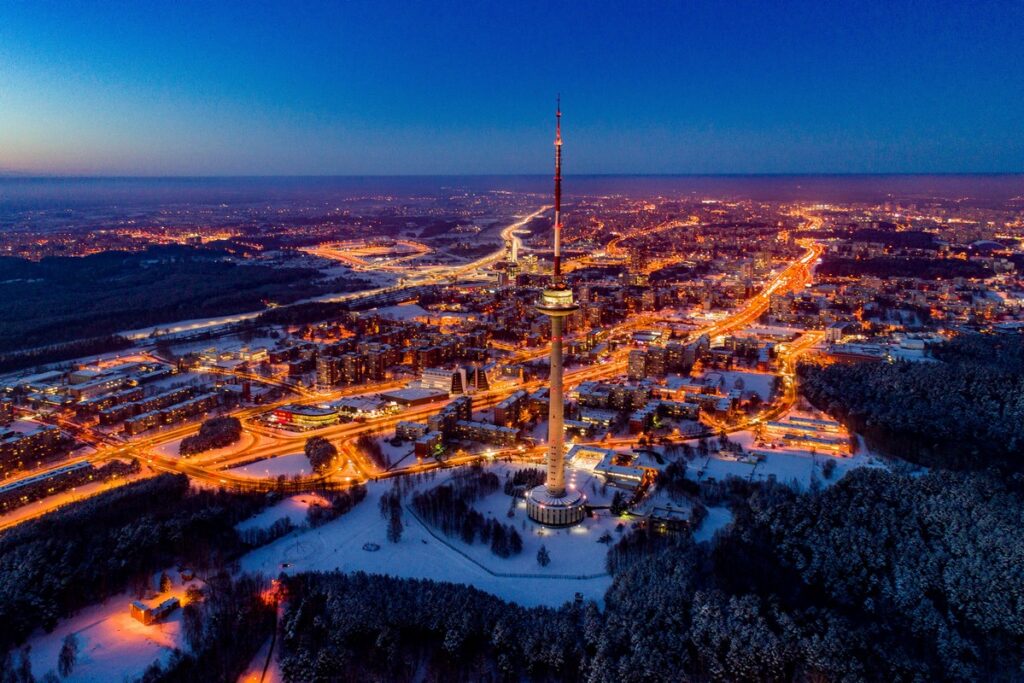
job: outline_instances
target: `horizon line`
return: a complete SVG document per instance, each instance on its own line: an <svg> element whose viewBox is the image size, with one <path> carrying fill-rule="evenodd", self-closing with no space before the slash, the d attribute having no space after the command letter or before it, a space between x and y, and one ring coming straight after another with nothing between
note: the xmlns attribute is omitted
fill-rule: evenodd
<svg viewBox="0 0 1024 683"><path fill-rule="evenodd" d="M252 179L401 178L505 178L510 177L533 178L549 178L549 173L443 173L309 174L177 174L155 175L105 174L46 174L10 172L0 171L0 180L207 180ZM840 177L907 177L952 176L1015 176L1024 175L1024 170L1010 171L892 171L870 172L728 172L694 173L685 172L647 173L614 172L604 173L567 173L565 177L588 178L602 177L701 178Z"/></svg>

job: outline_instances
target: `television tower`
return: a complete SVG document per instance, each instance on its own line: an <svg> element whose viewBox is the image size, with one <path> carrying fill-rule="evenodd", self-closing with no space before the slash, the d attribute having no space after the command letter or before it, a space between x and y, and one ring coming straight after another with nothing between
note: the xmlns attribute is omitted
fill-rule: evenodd
<svg viewBox="0 0 1024 683"><path fill-rule="evenodd" d="M546 483L531 490L527 496L528 514L534 520L543 524L555 526L575 524L583 519L586 497L580 491L567 490L565 479L563 356L562 352L564 319L577 310L572 291L563 280L561 270L561 188L562 142L560 126L560 101L556 111L554 198L554 218L553 269L551 283L542 293L536 305L537 310L551 319L551 332L548 449L546 461Z"/></svg>

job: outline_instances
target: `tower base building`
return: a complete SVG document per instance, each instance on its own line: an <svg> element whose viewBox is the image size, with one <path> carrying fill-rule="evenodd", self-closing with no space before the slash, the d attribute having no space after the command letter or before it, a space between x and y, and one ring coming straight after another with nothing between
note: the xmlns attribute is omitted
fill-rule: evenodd
<svg viewBox="0 0 1024 683"><path fill-rule="evenodd" d="M560 497L552 496L545 485L540 485L527 493L526 498L528 516L533 520L547 526L567 526L574 525L582 521L585 515L586 497L582 492L570 490Z"/></svg>

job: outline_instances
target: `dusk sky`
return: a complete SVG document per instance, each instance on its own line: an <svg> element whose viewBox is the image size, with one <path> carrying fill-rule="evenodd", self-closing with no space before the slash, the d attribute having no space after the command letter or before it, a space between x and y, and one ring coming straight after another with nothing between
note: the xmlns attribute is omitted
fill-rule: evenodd
<svg viewBox="0 0 1024 683"><path fill-rule="evenodd" d="M0 0L0 172L9 174L180 175L546 173L551 166L554 96L562 94L568 173L1016 172L1024 169L1024 2L567 2L451 2L239 3L53 2Z"/></svg>

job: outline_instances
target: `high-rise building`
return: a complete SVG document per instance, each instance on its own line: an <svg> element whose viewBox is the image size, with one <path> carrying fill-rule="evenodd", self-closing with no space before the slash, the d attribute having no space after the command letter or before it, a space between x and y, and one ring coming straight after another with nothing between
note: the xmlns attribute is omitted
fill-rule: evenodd
<svg viewBox="0 0 1024 683"><path fill-rule="evenodd" d="M531 519L546 525L559 526L575 524L582 520L585 512L586 497L581 491L567 488L565 477L564 408L562 347L565 318L577 310L572 291L563 280L561 272L561 213L560 209L561 187L562 140L560 130L560 105L556 113L554 210L554 235L552 276L550 286L543 291L536 305L537 310L550 318L551 331L548 450L546 461L546 483L531 490L527 496L528 513Z"/></svg>
<svg viewBox="0 0 1024 683"><path fill-rule="evenodd" d="M634 349L629 352L627 370L629 379L643 379L646 375L646 354L644 350L640 349Z"/></svg>
<svg viewBox="0 0 1024 683"><path fill-rule="evenodd" d="M320 388L328 388L338 384L341 380L341 360L336 357L321 355L318 356L316 365L317 371L317 383Z"/></svg>

